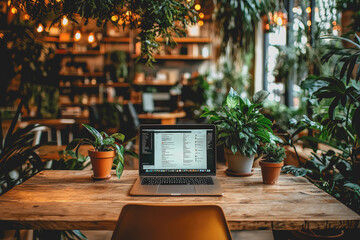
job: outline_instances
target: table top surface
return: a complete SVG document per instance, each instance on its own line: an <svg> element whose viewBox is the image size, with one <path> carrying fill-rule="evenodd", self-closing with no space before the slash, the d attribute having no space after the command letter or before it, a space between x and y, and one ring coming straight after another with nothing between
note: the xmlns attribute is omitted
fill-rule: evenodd
<svg viewBox="0 0 360 240"><path fill-rule="evenodd" d="M141 119L169 119L178 118L182 118L186 116L186 113L183 111L180 111L176 112L164 112L146 113L138 114L138 118Z"/></svg>
<svg viewBox="0 0 360 240"><path fill-rule="evenodd" d="M217 175L225 193L222 197L179 196L165 197L161 196L133 197L128 194L138 175L138 170L125 170L120 180L116 176L114 170L110 179L103 181L94 181L90 178L92 171L65 171L51 170L43 171L20 185L14 188L0 197L0 228L16 228L57 229L61 230L68 229L94 229L113 230L123 205L130 203L173 204L217 204L223 208L231 229L236 230L252 230L261 229L288 230L306 228L317 229L340 228L360 228L360 216L323 191L319 189L302 177L295 177L291 175L281 175L277 185L263 185L260 169L255 169L255 175L248 177L230 177L225 175L224 169L219 169Z"/></svg>

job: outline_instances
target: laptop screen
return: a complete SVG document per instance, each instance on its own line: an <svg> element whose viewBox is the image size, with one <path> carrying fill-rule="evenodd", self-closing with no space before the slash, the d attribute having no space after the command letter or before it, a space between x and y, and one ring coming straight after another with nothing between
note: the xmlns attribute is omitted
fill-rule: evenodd
<svg viewBox="0 0 360 240"><path fill-rule="evenodd" d="M214 175L216 167L216 148L215 129L214 125L142 125L140 128L140 146L139 151L140 175Z"/></svg>

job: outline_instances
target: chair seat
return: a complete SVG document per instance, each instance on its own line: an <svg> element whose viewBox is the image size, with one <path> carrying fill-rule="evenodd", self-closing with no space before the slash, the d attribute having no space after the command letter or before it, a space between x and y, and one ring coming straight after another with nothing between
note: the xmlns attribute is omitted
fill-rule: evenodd
<svg viewBox="0 0 360 240"><path fill-rule="evenodd" d="M123 239L130 240L166 240L170 239L175 240L224 240L231 239L230 231L222 209L216 205L146 205L130 204L124 206L117 223L117 225L112 237L113 240Z"/></svg>

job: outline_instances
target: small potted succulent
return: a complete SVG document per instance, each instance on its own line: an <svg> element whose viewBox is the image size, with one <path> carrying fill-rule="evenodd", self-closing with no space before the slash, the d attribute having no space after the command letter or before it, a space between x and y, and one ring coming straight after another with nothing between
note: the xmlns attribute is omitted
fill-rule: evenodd
<svg viewBox="0 0 360 240"><path fill-rule="evenodd" d="M272 141L277 138L272 133L272 122L259 112L263 101L265 100L269 93L265 91L260 91L254 94L252 101L246 98L242 99L238 93L232 88L231 88L221 108L211 111L206 109L202 116L203 117L209 117L209 122L214 124L217 126L218 138L218 144L223 144L224 148L225 158L228 164L228 168L227 173L236 173L231 175L245 176L251 174L255 154L256 154L261 143L267 143Z"/></svg>
<svg viewBox="0 0 360 240"><path fill-rule="evenodd" d="M92 178L95 180L102 180L107 179L111 177L110 173L113 163L117 166L115 171L119 179L124 169L124 149L123 145L119 145L115 142L118 140L122 143L125 137L122 133L115 133L110 136L104 132L99 132L94 128L88 125L84 124L82 125L93 135L95 139L94 141L88 138L79 138L75 139L67 146L66 150L72 150L76 148L76 155L79 148L83 143L92 145L94 149L88 151L91 161L93 169L93 173Z"/></svg>
<svg viewBox="0 0 360 240"><path fill-rule="evenodd" d="M263 155L262 158L259 163L261 167L263 182L265 184L276 184L278 180L281 170L282 166L285 165L283 161L286 155L285 154L285 150L282 146L278 146L278 145L274 143L270 143L260 147L260 155Z"/></svg>

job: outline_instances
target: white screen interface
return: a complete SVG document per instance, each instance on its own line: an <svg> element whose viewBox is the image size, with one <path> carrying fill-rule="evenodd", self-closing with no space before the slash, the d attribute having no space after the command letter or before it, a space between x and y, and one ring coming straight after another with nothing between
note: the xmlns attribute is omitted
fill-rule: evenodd
<svg viewBox="0 0 360 240"><path fill-rule="evenodd" d="M168 130L162 129L160 130L144 130L142 133L142 146L141 159L143 170L147 172L210 172L210 169L208 165L208 157L211 161L213 157L213 134L211 129L175 129Z"/></svg>

